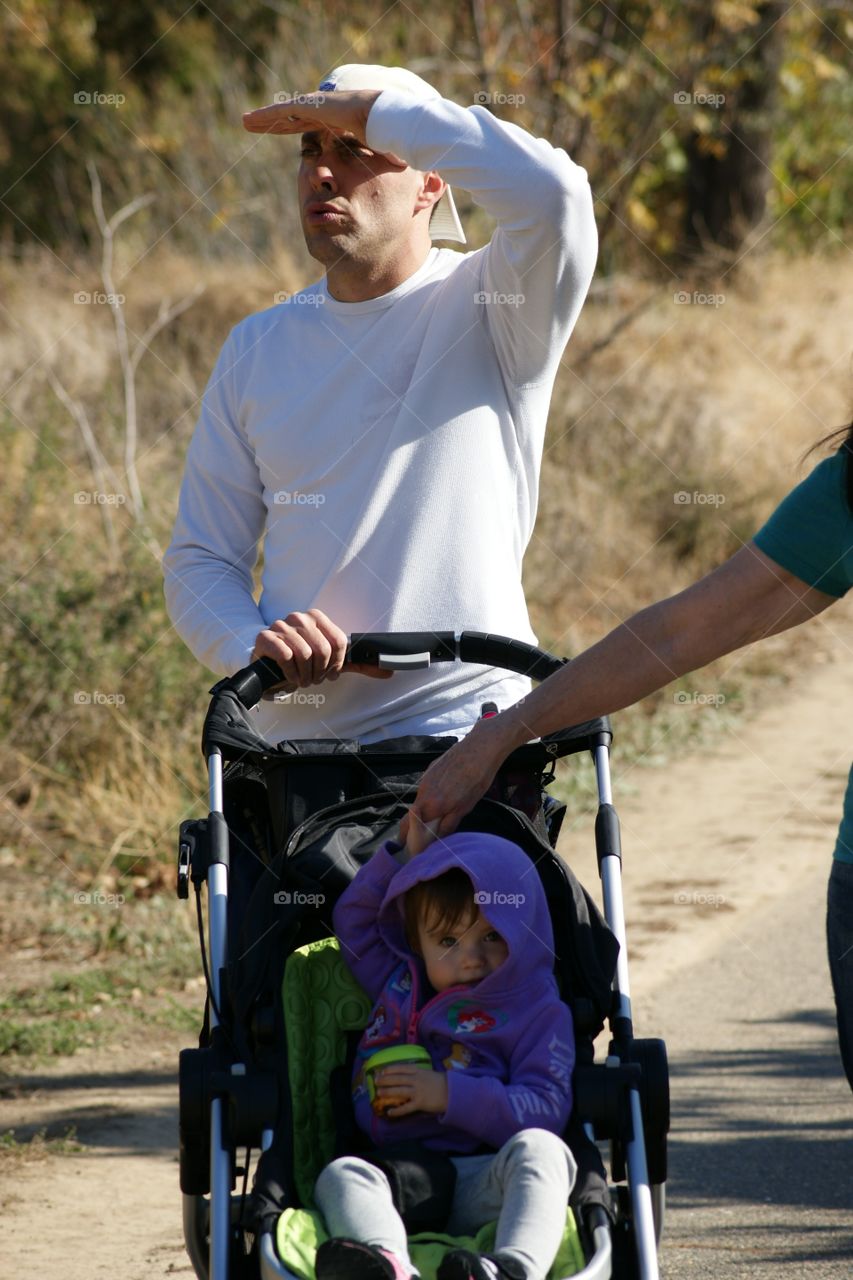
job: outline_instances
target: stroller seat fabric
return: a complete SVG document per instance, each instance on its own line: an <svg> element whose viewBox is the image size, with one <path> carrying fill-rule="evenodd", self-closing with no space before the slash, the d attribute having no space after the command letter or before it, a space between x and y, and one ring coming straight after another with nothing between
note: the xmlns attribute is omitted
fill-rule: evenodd
<svg viewBox="0 0 853 1280"><path fill-rule="evenodd" d="M333 1071L344 1063L347 1050L347 1030L361 1031L367 1025L372 1003L345 964L336 939L327 938L296 949L287 960L282 990L287 1041L287 1062L293 1114L293 1162L295 1186L303 1206L311 1204L313 1188L320 1171L335 1155L336 1126L331 1099L330 1080Z"/></svg>
<svg viewBox="0 0 853 1280"><path fill-rule="evenodd" d="M348 1032L364 1030L372 1007L370 1000L348 970L336 938L326 938L296 949L286 961L282 992L287 1040L287 1064L293 1115L293 1173L297 1193L303 1206L311 1206L314 1183L321 1170L336 1154L337 1125L332 1102L331 1075L347 1062ZM304 1280L314 1280L314 1258L318 1247L328 1236L321 1216L314 1208L286 1208L277 1221L276 1248L285 1267ZM453 1237L432 1231L409 1235L411 1258L425 1280L434 1280L444 1252L455 1246L488 1253L494 1246L496 1222L485 1225L475 1237ZM561 1280L584 1269L584 1256L574 1215L567 1206L566 1228L548 1280Z"/></svg>

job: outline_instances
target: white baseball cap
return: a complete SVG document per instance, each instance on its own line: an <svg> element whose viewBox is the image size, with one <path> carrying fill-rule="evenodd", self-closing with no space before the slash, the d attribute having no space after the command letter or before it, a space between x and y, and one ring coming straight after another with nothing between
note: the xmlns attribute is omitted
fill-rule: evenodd
<svg viewBox="0 0 853 1280"><path fill-rule="evenodd" d="M379 90L387 89L406 93L422 100L441 98L439 92L420 77L405 68L366 64L348 64L337 68L328 74L318 86L318 91L374 89ZM430 218L429 229L432 240L446 240L467 243L450 187L448 185L444 194L434 207Z"/></svg>

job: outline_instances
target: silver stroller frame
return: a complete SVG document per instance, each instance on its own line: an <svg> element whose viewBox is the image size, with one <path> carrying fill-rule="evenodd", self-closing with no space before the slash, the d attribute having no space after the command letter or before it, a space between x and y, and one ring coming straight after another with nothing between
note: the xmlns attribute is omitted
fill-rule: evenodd
<svg viewBox="0 0 853 1280"><path fill-rule="evenodd" d="M432 661L467 660L518 670L542 680L564 662L518 641L468 632L392 634L353 637L347 655L355 661L368 661L391 670L427 667ZM210 1102L210 1196L183 1194L183 1226L187 1253L199 1280L230 1280L231 1234L240 1212L240 1196L233 1193L233 1156L225 1141L225 1096L212 1096ZM612 803L608 742L593 748L599 807L596 833L605 920L619 943L612 1022L618 1022L631 1038L632 1021L618 826ZM223 763L220 749L213 746L208 755L210 824L217 829L207 867L209 985L211 1030L219 1024L223 974L227 964L227 919L229 882L228 833L223 814ZM665 1183L650 1185L640 1084L627 1085L632 1137L625 1143L625 1164L636 1254L635 1271L640 1280L659 1280L657 1248L662 1227ZM587 1223L594 1255L574 1280L609 1280L614 1274L611 1224L603 1210L593 1209ZM282 679L276 667L261 661L239 673L226 684L244 688L239 695L244 706L254 706L264 690ZM265 1232L257 1241L260 1280L300 1280L280 1262L272 1235ZM180 845L178 895L186 898L191 859L190 850ZM621 1067L620 1059L611 1053L604 1066L609 1069ZM261 1150L272 1144L272 1130L263 1131ZM244 1064L231 1064L231 1076L246 1074ZM597 1140L593 1122L583 1124L589 1138Z"/></svg>

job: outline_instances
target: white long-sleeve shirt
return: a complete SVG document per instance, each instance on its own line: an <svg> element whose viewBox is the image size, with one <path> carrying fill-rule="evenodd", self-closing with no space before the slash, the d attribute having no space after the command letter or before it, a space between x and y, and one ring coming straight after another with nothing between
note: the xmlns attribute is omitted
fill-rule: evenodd
<svg viewBox="0 0 853 1280"><path fill-rule="evenodd" d="M484 110L383 91L370 110L365 141L376 152L395 153L419 171L438 170L449 183L463 187L498 223L488 246L466 254L433 248L419 270L392 291L367 302L343 303L330 296L325 279L271 309L246 317L228 335L206 390L187 460L174 532L164 563L167 606L176 629L199 660L219 674L229 674L248 663L258 632L292 611L318 607L345 631L478 629L534 642L521 584L522 559L534 525L547 411L556 370L593 276L597 239L587 175L563 151ZM381 682L353 674L297 694L289 703L261 703L257 727L266 738L357 737L367 741L409 733L463 733L477 720L484 700L507 706L530 689L527 679L477 666L442 664L425 671L400 672ZM263 537L261 599L253 599L252 574Z"/></svg>

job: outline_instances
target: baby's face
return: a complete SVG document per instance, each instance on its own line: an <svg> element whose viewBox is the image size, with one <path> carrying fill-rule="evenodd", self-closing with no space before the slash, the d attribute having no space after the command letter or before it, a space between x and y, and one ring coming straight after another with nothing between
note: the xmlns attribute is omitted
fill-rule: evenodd
<svg viewBox="0 0 853 1280"><path fill-rule="evenodd" d="M452 927L438 926L432 921L420 920L418 928L419 946L429 980L435 990L439 992L456 985L472 985L479 982L504 962L508 955L507 943L477 909L477 913L465 917Z"/></svg>

